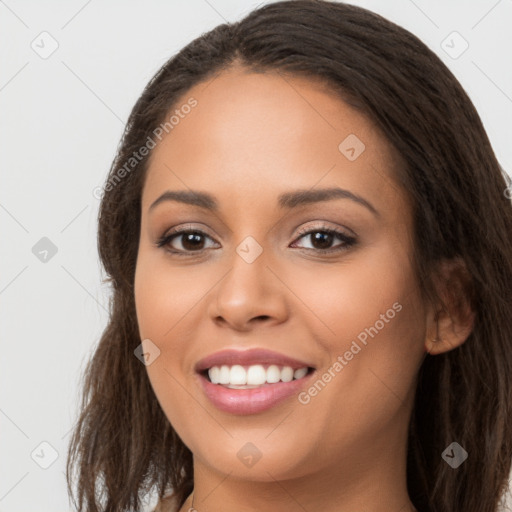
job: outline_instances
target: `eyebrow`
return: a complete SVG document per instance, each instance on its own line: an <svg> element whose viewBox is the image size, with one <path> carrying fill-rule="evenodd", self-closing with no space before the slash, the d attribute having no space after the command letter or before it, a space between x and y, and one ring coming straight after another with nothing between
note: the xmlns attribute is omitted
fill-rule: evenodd
<svg viewBox="0 0 512 512"><path fill-rule="evenodd" d="M337 199L349 199L365 207L379 218L379 213L371 203L362 197L351 192L345 189L337 188L326 188L324 189L301 189L285 193L278 196L278 204L280 208L287 209L291 209L308 204ZM215 197L208 193L193 190L181 191L172 191L168 190L156 199L150 206L148 210L151 211L158 205L167 201L173 201L195 206L215 212L219 212L219 206Z"/></svg>

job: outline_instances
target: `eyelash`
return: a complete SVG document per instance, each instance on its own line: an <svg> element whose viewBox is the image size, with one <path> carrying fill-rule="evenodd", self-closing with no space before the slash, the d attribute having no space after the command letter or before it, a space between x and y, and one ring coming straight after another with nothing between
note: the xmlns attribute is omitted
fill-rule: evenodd
<svg viewBox="0 0 512 512"><path fill-rule="evenodd" d="M324 254L336 253L348 250L351 247L357 243L356 238L348 235L338 230L323 225L312 228L304 228L299 230L297 239L296 240L308 235L319 232L329 234L339 238L343 242L340 246L328 249L315 249L305 248L309 251L315 251ZM198 229L184 228L186 229L178 229L168 234L164 235L157 240L156 245L159 249L168 245L173 239L185 234L190 234L192 233L202 235L211 238L209 235ZM202 249L195 251L185 251L173 249L167 249L167 251L174 255L180 256L189 256L195 253L200 253L206 249Z"/></svg>

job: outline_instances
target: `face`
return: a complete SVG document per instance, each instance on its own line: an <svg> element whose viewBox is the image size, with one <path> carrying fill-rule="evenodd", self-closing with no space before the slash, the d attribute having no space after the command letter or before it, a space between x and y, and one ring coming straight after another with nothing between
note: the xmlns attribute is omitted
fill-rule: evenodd
<svg viewBox="0 0 512 512"><path fill-rule="evenodd" d="M233 69L189 90L177 104L178 109L193 97L197 102L153 149L142 196L141 231L135 281L137 321L145 350L151 354L146 368L155 394L171 424L194 455L194 463L208 470L254 480L306 477L314 472L340 473L340 459L374 464L394 450L405 454L405 440L417 373L425 352L426 314L412 269L412 218L410 204L392 176L402 163L374 124L316 81ZM353 475L365 468L363 463L349 466Z"/></svg>

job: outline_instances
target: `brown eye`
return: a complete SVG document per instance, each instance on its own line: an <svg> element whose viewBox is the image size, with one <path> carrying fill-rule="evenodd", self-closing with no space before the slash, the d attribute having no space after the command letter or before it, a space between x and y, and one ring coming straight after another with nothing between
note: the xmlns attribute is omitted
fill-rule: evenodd
<svg viewBox="0 0 512 512"><path fill-rule="evenodd" d="M299 239L310 239L312 247L304 247L307 249L316 250L322 252L333 252L347 249L351 246L355 244L356 240L354 237L347 235L340 231L329 228L316 228L301 232ZM331 246L335 241L337 239L342 241L332 248Z"/></svg>
<svg viewBox="0 0 512 512"><path fill-rule="evenodd" d="M206 248L205 245L205 239L213 239L201 231L197 230L181 230L164 236L158 241L157 246L160 247L168 246L170 252L176 253L199 252Z"/></svg>

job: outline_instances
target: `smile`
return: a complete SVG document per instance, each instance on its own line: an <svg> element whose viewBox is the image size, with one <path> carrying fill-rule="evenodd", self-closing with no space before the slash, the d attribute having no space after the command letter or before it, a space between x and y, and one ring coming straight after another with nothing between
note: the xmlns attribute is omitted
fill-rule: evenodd
<svg viewBox="0 0 512 512"><path fill-rule="evenodd" d="M316 369L307 363L273 352L262 349L251 349L249 350L226 350L212 355L200 361L196 366L201 388L210 402L218 409L224 412L241 415L254 414L268 410L300 392Z"/></svg>

